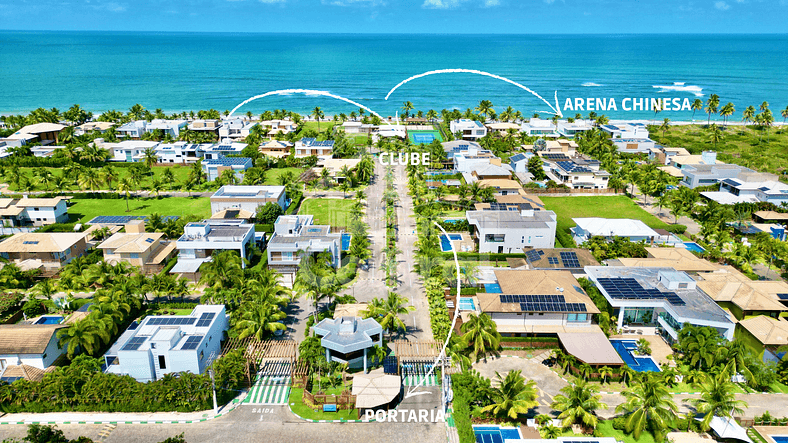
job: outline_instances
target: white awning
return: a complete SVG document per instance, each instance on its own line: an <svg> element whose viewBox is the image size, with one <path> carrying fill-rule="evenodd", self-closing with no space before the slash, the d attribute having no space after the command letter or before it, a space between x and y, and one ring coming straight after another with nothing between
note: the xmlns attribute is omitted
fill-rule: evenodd
<svg viewBox="0 0 788 443"><path fill-rule="evenodd" d="M732 418L724 419L715 415L711 420L710 425L711 429L721 438L728 439L735 439L751 443L753 443L747 434L746 429L741 426ZM703 417L699 417L695 420L702 421Z"/></svg>

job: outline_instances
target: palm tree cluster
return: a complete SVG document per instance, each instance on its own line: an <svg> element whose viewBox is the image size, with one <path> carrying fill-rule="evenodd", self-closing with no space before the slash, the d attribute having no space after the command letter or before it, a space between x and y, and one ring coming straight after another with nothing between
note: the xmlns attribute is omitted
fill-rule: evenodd
<svg viewBox="0 0 788 443"><path fill-rule="evenodd" d="M400 316L415 310L415 306L406 306L408 299L394 292L389 292L388 296L384 299L376 297L370 302L365 310L361 312L364 318L373 318L380 324L382 328L390 334L406 330L406 326Z"/></svg>
<svg viewBox="0 0 788 443"><path fill-rule="evenodd" d="M394 187L394 177L392 167L387 167L385 178L385 190L383 195L382 202L385 208L386 234L386 244L384 248L385 257L383 267L386 273L386 278L388 286L394 286L397 281L397 260L396 255L401 252L396 245L396 240L397 218L396 207L399 197Z"/></svg>

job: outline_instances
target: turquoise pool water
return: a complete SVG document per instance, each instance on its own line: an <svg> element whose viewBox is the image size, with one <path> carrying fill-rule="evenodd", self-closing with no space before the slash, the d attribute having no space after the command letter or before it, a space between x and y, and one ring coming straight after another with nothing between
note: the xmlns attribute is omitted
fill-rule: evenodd
<svg viewBox="0 0 788 443"><path fill-rule="evenodd" d="M488 284L484 284L485 290L488 293L502 293L502 289L498 283L490 283Z"/></svg>
<svg viewBox="0 0 788 443"><path fill-rule="evenodd" d="M59 324L63 321L64 317L62 316L43 316L37 320L34 324L41 325L48 324L46 325L53 324Z"/></svg>
<svg viewBox="0 0 788 443"><path fill-rule="evenodd" d="M498 426L475 426L474 429L475 438L477 443L502 443L508 439L518 440L522 438L519 429L515 428L506 428Z"/></svg>
<svg viewBox="0 0 788 443"><path fill-rule="evenodd" d="M461 297L459 300L459 307L461 311L474 311L476 310L475 305L473 298L467 297Z"/></svg>
<svg viewBox="0 0 788 443"><path fill-rule="evenodd" d="M343 233L341 239L341 250L344 251L348 251L350 246L352 236L351 234Z"/></svg>
<svg viewBox="0 0 788 443"><path fill-rule="evenodd" d="M636 340L610 340L610 342L628 366L635 371L640 372L652 371L653 372L660 372L660 369L651 357L646 357L634 356L633 353L637 348Z"/></svg>
<svg viewBox="0 0 788 443"><path fill-rule="evenodd" d="M685 242L684 244L687 250L697 253L701 253L705 251L705 249L701 247L701 246L694 242Z"/></svg>
<svg viewBox="0 0 788 443"><path fill-rule="evenodd" d="M445 234L440 236L441 246L441 250L444 252L450 252L452 249L451 245L451 241L462 240L462 234L449 234L448 237Z"/></svg>

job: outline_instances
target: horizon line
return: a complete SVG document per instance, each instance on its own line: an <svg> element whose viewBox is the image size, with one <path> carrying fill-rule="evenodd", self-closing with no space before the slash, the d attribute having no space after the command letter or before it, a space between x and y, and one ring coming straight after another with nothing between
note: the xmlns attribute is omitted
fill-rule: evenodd
<svg viewBox="0 0 788 443"><path fill-rule="evenodd" d="M788 36L788 32L559 32L512 33L500 32L471 33L431 32L311 32L273 31L184 31L162 30L113 30L109 29L101 30L37 29L4 29L0 28L0 32L35 33L138 33L161 34L230 34L243 35L247 34L266 35L434 35L457 36L533 36L589 35L610 36L632 36L667 35L682 36L686 35L701 36L742 35L765 36Z"/></svg>

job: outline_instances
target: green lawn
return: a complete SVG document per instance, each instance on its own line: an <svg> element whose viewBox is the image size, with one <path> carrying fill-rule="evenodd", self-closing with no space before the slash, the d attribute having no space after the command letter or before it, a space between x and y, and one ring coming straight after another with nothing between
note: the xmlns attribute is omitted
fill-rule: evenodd
<svg viewBox="0 0 788 443"><path fill-rule="evenodd" d="M304 388L292 388L290 392L288 401L293 412L297 415L303 418L315 420L354 420L358 419L358 409L348 410L340 410L336 412L323 412L322 409L314 410L309 407L302 402Z"/></svg>
<svg viewBox="0 0 788 443"><path fill-rule="evenodd" d="M347 199L344 200L338 199L318 198L314 199L309 198L303 201L299 210L299 215L314 215L314 224L327 224L333 227L348 227L350 223L350 210L353 204L353 199Z"/></svg>
<svg viewBox="0 0 788 443"><path fill-rule="evenodd" d="M582 196L580 197L541 197L546 209L554 211L558 218L557 230L569 233L570 228L575 226L572 218L594 217L609 218L620 218L639 219L651 228L658 229L664 229L669 225L636 205L631 199L625 196Z"/></svg>
<svg viewBox="0 0 788 443"><path fill-rule="evenodd" d="M621 441L625 443L655 443L654 435L645 430L641 433L640 437L637 441L631 434L627 434L623 431L614 429L611 420L600 420L596 429L597 429L603 437L614 437L617 441Z"/></svg>
<svg viewBox="0 0 788 443"><path fill-rule="evenodd" d="M275 168L266 170L265 175L265 185L273 185L277 186L281 185L279 179L285 172L289 171L293 173L296 180L305 170L301 168L291 167L286 167L284 168Z"/></svg>
<svg viewBox="0 0 788 443"><path fill-rule="evenodd" d="M326 133L333 130L333 126L337 124L336 122L332 121L325 121L321 120L319 123L319 131L318 128L318 122L312 121L302 122L302 127L297 135L299 140L300 139L304 130L311 129L317 131L323 135L320 139L324 139L325 137L324 133Z"/></svg>
<svg viewBox="0 0 788 443"><path fill-rule="evenodd" d="M699 154L705 150L712 150L718 152L718 160L748 167L756 170L774 173L779 173L788 168L788 131L784 128L761 128L754 126L743 127L739 126L724 128L722 140L715 146L710 139L710 130L703 125L688 125L684 126L673 126L663 135L662 131L655 127L650 127L651 138L662 145L687 148L692 154ZM773 111L779 117L779 112Z"/></svg>
<svg viewBox="0 0 788 443"><path fill-rule="evenodd" d="M157 213L163 216L180 216L195 215L206 218L210 216L210 199L206 197L153 197L149 198L129 198L127 203L131 211L127 212L126 199L72 199L68 211L72 221L84 223L99 215L149 215Z"/></svg>
<svg viewBox="0 0 788 443"><path fill-rule="evenodd" d="M145 176L141 184L141 188L148 189L152 181L157 178L161 180L164 169L170 169L174 172L175 182L170 184L165 183L165 190L172 189L181 189L187 178L190 170L190 166L176 165L171 166L156 166L152 167L152 175ZM33 191L39 191L54 190L54 186L50 184L48 188L39 183L37 178L33 177L33 170L38 168L21 167L20 171L25 176L35 185ZM129 175L129 168L116 166L112 168L118 176L119 180ZM7 174L1 181L9 184L9 189L13 191L19 191L16 185L10 182L10 176ZM75 183L69 183L60 190L80 190L81 188ZM60 176L62 173L62 168L50 168L45 168L54 175ZM100 189L104 190L109 189L106 183L102 182ZM118 180L113 182L113 189L117 186ZM97 172L102 168L96 168Z"/></svg>

